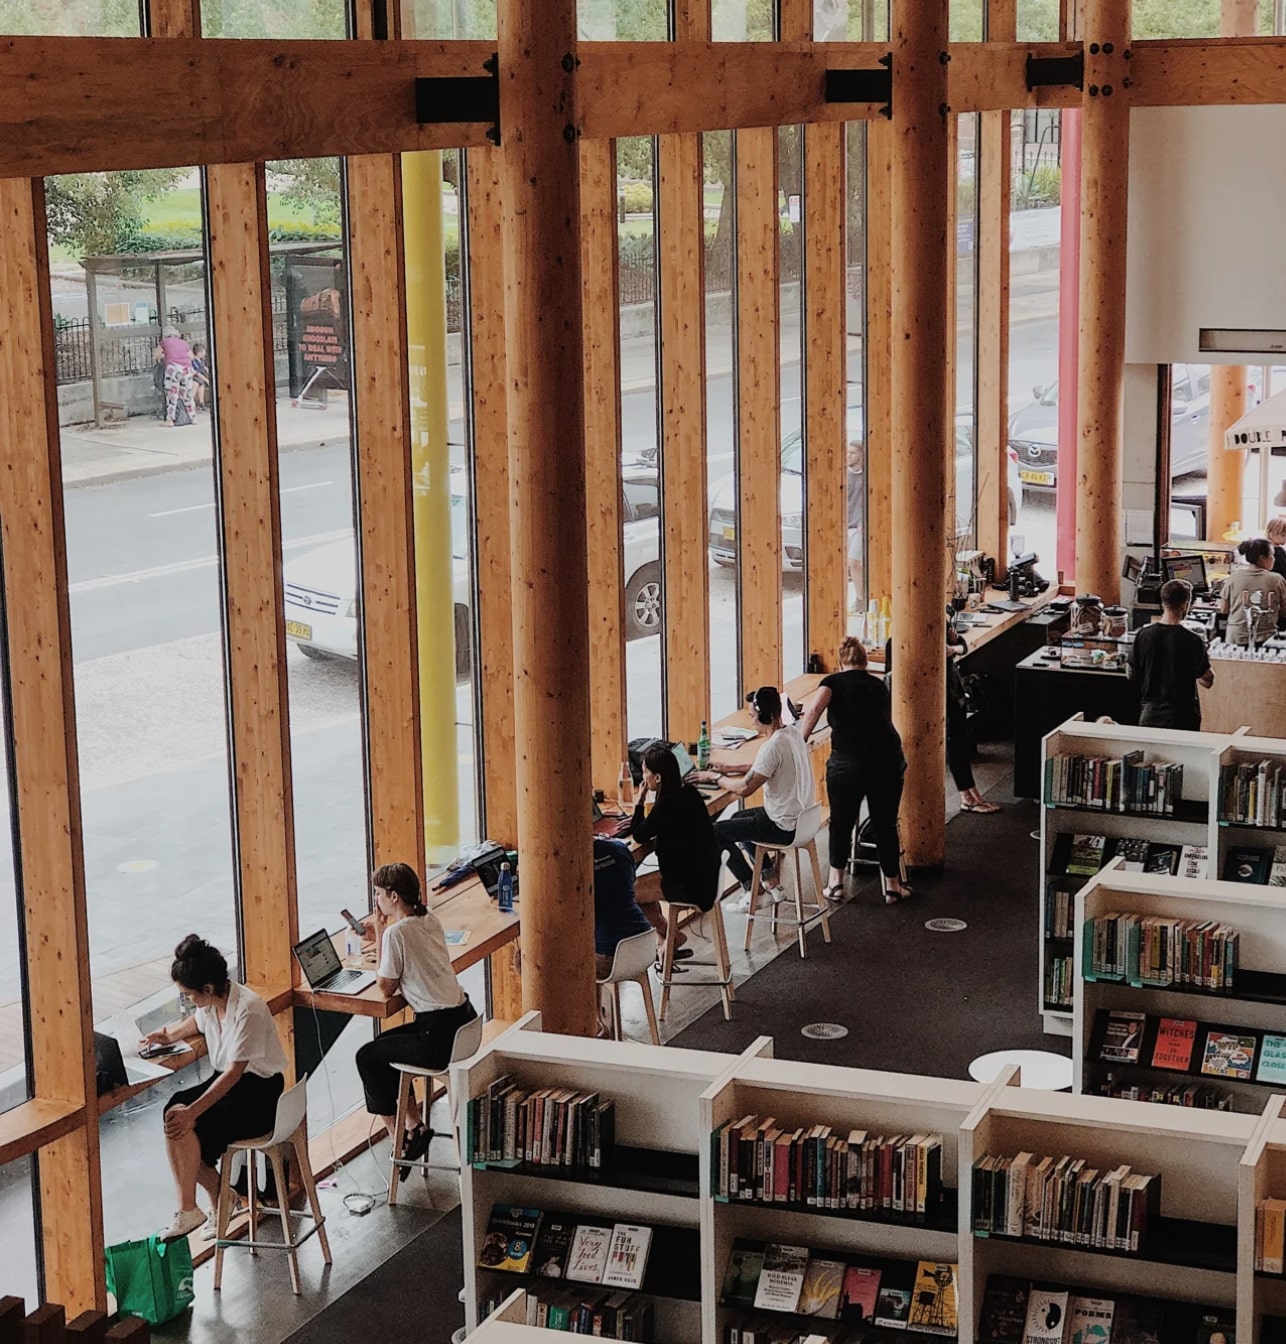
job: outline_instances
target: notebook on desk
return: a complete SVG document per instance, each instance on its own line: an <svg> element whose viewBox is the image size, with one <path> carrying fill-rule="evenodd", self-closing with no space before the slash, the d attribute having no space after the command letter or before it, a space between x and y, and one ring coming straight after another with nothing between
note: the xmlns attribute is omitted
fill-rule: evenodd
<svg viewBox="0 0 1286 1344"><path fill-rule="evenodd" d="M344 968L330 936L324 928L294 946L293 952L311 989L318 992L352 995L358 995L375 982L375 973Z"/></svg>

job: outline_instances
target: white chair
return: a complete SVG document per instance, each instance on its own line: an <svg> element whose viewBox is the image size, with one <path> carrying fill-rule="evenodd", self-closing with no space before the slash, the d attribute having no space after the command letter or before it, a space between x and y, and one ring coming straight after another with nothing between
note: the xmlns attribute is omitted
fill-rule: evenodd
<svg viewBox="0 0 1286 1344"><path fill-rule="evenodd" d="M660 1039L655 1010L653 1005L649 975L656 957L655 934L649 930L618 942L614 952L612 965L607 977L596 981L602 1001L604 990L611 990L606 996L611 1016L613 1039L624 1040L620 996L621 983L632 982L639 984L647 1017L652 1044L659 1045Z"/></svg>
<svg viewBox="0 0 1286 1344"><path fill-rule="evenodd" d="M702 912L698 906L670 902L665 945L662 953L660 1018L665 1021L671 989L713 985L719 987L725 1020L731 1020L735 991L733 986L725 928L722 915L721 900L716 900L710 911ZM674 966L679 926L688 927L694 920L711 920L713 960L687 960L681 963L680 972L684 979L675 979ZM713 967L718 974L713 978L687 979L686 972L692 967ZM687 919L680 919L686 911ZM734 890L741 891L739 884Z"/></svg>
<svg viewBox="0 0 1286 1344"><path fill-rule="evenodd" d="M774 934L779 923L796 927L800 957L807 958L806 931L812 924L820 922L825 942L830 944L829 907L825 897L815 840L822 823L822 805L815 804L801 812L793 840L788 845L777 842L756 842L749 908L746 917L745 949L750 949L754 920L768 918ZM794 916L779 914L780 908L789 898L776 901L763 887L762 872L766 856L774 851L793 855L795 872ZM807 851L811 862L816 894L816 902L804 902L802 888L801 851ZM768 899L771 909L761 912L757 908ZM779 878L784 878L785 859Z"/></svg>
<svg viewBox="0 0 1286 1344"><path fill-rule="evenodd" d="M316 1232L320 1240L325 1265L331 1265L332 1259L317 1191L309 1159L305 1129L306 1117L306 1076L279 1097L274 1128L269 1136L231 1143L220 1164L221 1174L216 1221L214 1288L220 1289L225 1249L239 1246L256 1253L260 1250L278 1250L287 1253L293 1292L297 1295L301 1292L296 1250ZM282 1228L282 1241L264 1241L257 1236L261 1214L258 1206L256 1154L263 1153L274 1176L276 1208ZM231 1239L227 1236L231 1213L233 1156L239 1152L246 1156L249 1225L245 1239ZM293 1156L310 1207L308 1212L291 1210L285 1158L289 1151ZM292 1230L291 1219L308 1219L311 1225L297 1235Z"/></svg>
<svg viewBox="0 0 1286 1344"><path fill-rule="evenodd" d="M394 1134L401 1136L405 1133L405 1124L416 1079L440 1080L446 1093L451 1131L436 1134L429 1124L429 1111L432 1100L432 1081L427 1087L421 1113L429 1135L429 1144L421 1158L411 1159L400 1157L395 1146L390 1153L391 1170L389 1186L388 1205L396 1205L398 1189L405 1171L418 1168L426 1179L430 1169L457 1170L461 1161L458 1146L455 1108L451 1094L449 1073L450 1065L470 1058L478 1052L482 1042L484 1021L480 1014L458 1029L454 1038L450 1059L441 1069L430 1069L403 1063L394 1063L393 1067L400 1075ZM435 1164L429 1161L429 1149L434 1138L449 1138L456 1146L456 1164Z"/></svg>

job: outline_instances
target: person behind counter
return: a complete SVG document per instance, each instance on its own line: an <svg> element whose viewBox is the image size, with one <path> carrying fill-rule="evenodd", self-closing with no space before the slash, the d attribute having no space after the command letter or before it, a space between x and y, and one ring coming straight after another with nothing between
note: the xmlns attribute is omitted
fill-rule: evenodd
<svg viewBox="0 0 1286 1344"><path fill-rule="evenodd" d="M1286 620L1286 579L1274 572L1275 555L1274 546L1268 539L1257 537L1242 542L1237 549L1247 563L1234 569L1225 582L1219 609L1228 616L1226 637L1229 643L1246 646L1253 641L1257 644L1273 636Z"/></svg>
<svg viewBox="0 0 1286 1344"><path fill-rule="evenodd" d="M720 849L704 798L694 786L683 782L673 749L656 741L644 751L642 761L643 792L637 802L630 832L639 843L654 845L659 868L661 896L667 902L693 906L706 913L717 901ZM676 945L684 941L681 933ZM651 809L645 805L650 796Z"/></svg>
<svg viewBox="0 0 1286 1344"><path fill-rule="evenodd" d="M1274 549L1273 571L1286 579L1286 515L1277 515L1266 524L1265 534Z"/></svg>
<svg viewBox="0 0 1286 1344"><path fill-rule="evenodd" d="M741 778L719 774L718 781L727 792L744 797L764 788L764 807L744 808L714 823L714 832L721 851L726 852L729 871L745 890L743 901L748 909L753 872L746 855L753 857L755 844L791 845L800 815L815 802L816 790L806 747L796 725L784 725L780 692L773 686L763 686L746 697L757 722L770 730L749 772ZM777 892L781 884L774 864L764 863L760 876L766 891Z"/></svg>
<svg viewBox="0 0 1286 1344"><path fill-rule="evenodd" d="M200 1036L204 1038L214 1074L202 1083L175 1093L165 1105L163 1130L179 1207L168 1227L158 1234L163 1241L178 1240L203 1226L208 1218L196 1205L196 1188L200 1186L217 1212L219 1192L218 1163L231 1143L272 1132L288 1063L268 1007L256 993L229 979L227 961L219 950L192 933L177 945L170 973L173 983L193 1004L192 1014L145 1036L144 1046L166 1045Z"/></svg>
<svg viewBox="0 0 1286 1344"><path fill-rule="evenodd" d="M384 1032L358 1049L355 1063L364 1088L366 1111L381 1118L394 1144L401 1138L400 1156L413 1162L424 1156L432 1135L422 1121L414 1092L411 1096L404 1135L395 1135L399 1075L392 1065L399 1063L435 1070L444 1069L450 1059L457 1031L478 1015L456 980L442 925L423 903L419 878L409 865L397 862L381 866L372 875L374 910L369 922L377 946L377 987L387 998L400 994L415 1013L415 1021Z"/></svg>
<svg viewBox="0 0 1286 1344"><path fill-rule="evenodd" d="M1129 678L1139 683L1141 704L1139 725L1197 731L1201 725L1201 710L1196 686L1210 687L1214 680L1204 640L1181 624L1188 613L1192 595L1191 585L1182 580L1171 580L1162 585L1160 595L1163 613L1159 619L1138 631L1132 644L1127 671Z"/></svg>
<svg viewBox="0 0 1286 1344"><path fill-rule="evenodd" d="M867 672L867 654L860 641L849 636L839 645L839 671L824 677L799 727L806 743L824 711L831 730L831 750L826 769L827 790L830 806L828 898L839 899L843 894L843 881L863 800L867 802L883 879L886 903L893 904L913 893L901 880L898 816L906 764L900 737L892 721L889 695L883 681Z"/></svg>

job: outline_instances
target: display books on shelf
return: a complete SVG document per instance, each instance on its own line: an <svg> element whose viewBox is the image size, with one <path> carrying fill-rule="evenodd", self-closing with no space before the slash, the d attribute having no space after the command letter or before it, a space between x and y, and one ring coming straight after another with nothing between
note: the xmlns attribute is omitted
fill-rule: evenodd
<svg viewBox="0 0 1286 1344"><path fill-rule="evenodd" d="M565 1278L575 1231L575 1223L559 1218L542 1219L532 1260L532 1266L537 1274L549 1278Z"/></svg>
<svg viewBox="0 0 1286 1344"><path fill-rule="evenodd" d="M1003 1275L990 1275L986 1284L979 1319L978 1344L1022 1344L1031 1285L1028 1281Z"/></svg>
<svg viewBox="0 0 1286 1344"><path fill-rule="evenodd" d="M1262 847L1238 845L1229 848L1224 859L1223 880L1264 885L1269 883L1274 860L1274 849Z"/></svg>
<svg viewBox="0 0 1286 1344"><path fill-rule="evenodd" d="M1113 1324L1112 1344L1161 1344L1164 1315L1163 1305L1154 1299L1146 1298L1126 1297L1117 1301Z"/></svg>
<svg viewBox="0 0 1286 1344"><path fill-rule="evenodd" d="M543 1217L540 1210L496 1203L493 1207L478 1259L478 1265L483 1268L524 1274L530 1268L533 1246Z"/></svg>
<svg viewBox="0 0 1286 1344"><path fill-rule="evenodd" d="M1249 1081L1251 1077L1256 1047L1256 1037L1215 1030L1207 1032L1201 1072L1208 1076Z"/></svg>
<svg viewBox="0 0 1286 1344"><path fill-rule="evenodd" d="M759 1309L794 1312L798 1305L803 1286L809 1256L807 1248L771 1242L766 1249L753 1305Z"/></svg>
<svg viewBox="0 0 1286 1344"><path fill-rule="evenodd" d="M1115 1307L1114 1299L1074 1295L1070 1299L1068 1344L1110 1344Z"/></svg>
<svg viewBox="0 0 1286 1344"><path fill-rule="evenodd" d="M1220 819L1236 824L1270 828L1286 826L1286 763L1279 760L1262 759L1256 762L1234 762L1224 765L1220 772Z"/></svg>
<svg viewBox="0 0 1286 1344"><path fill-rule="evenodd" d="M1209 854L1208 847L1204 845L1184 844L1181 850L1177 875L1186 879L1203 880L1209 876Z"/></svg>
<svg viewBox="0 0 1286 1344"><path fill-rule="evenodd" d="M721 1295L724 1305L753 1306L764 1261L764 1251L762 1247L749 1247L739 1243L735 1243L726 1266Z"/></svg>
<svg viewBox="0 0 1286 1344"><path fill-rule="evenodd" d="M1276 887L1286 887L1286 845L1278 845L1274 847L1270 868L1269 885Z"/></svg>
<svg viewBox="0 0 1286 1344"><path fill-rule="evenodd" d="M911 1309L914 1280L914 1267L909 1265L891 1266L883 1273L875 1310L874 1323L881 1326L903 1329L907 1327Z"/></svg>
<svg viewBox="0 0 1286 1344"><path fill-rule="evenodd" d="M1146 1019L1145 1013L1120 1010L1110 1010L1108 1017L1098 1058L1106 1062L1134 1064L1138 1062Z"/></svg>
<svg viewBox="0 0 1286 1344"><path fill-rule="evenodd" d="M565 1278L571 1281L597 1284L602 1282L613 1235L613 1227L582 1224L577 1226L573 1239Z"/></svg>
<svg viewBox="0 0 1286 1344"><path fill-rule="evenodd" d="M841 1294L846 1267L845 1262L816 1257L809 1257L796 1311L800 1314L835 1320L839 1313Z"/></svg>
<svg viewBox="0 0 1286 1344"><path fill-rule="evenodd" d="M957 1266L953 1263L921 1261L917 1264L908 1323L908 1329L955 1337L958 1331L956 1280Z"/></svg>
<svg viewBox="0 0 1286 1344"><path fill-rule="evenodd" d="M1151 1067L1155 1069L1186 1072L1190 1069L1198 1024L1193 1020L1162 1017L1159 1022L1151 1059Z"/></svg>
<svg viewBox="0 0 1286 1344"><path fill-rule="evenodd" d="M1286 1086L1286 1036L1265 1031L1261 1040L1259 1061L1255 1076L1257 1082L1274 1086Z"/></svg>
<svg viewBox="0 0 1286 1344"><path fill-rule="evenodd" d="M843 1283L840 1310L840 1320L852 1323L871 1322L874 1317L881 1279L881 1269L874 1267L850 1265L846 1268Z"/></svg>
<svg viewBox="0 0 1286 1344"><path fill-rule="evenodd" d="M1023 1344L1064 1344L1067 1327L1070 1295L1066 1290L1031 1288L1029 1295L1023 1333Z"/></svg>
<svg viewBox="0 0 1286 1344"><path fill-rule="evenodd" d="M653 1234L651 1226L618 1223L613 1229L605 1267L601 1280L604 1286L636 1290L642 1286Z"/></svg>

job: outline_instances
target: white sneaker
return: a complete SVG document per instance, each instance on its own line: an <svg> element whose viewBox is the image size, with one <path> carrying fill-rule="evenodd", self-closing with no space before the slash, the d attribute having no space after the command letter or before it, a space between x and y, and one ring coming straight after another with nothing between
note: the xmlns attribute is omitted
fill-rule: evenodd
<svg viewBox="0 0 1286 1344"><path fill-rule="evenodd" d="M733 901L729 902L729 907L732 911L744 913L749 912L751 905L751 895L749 891L745 891L740 897Z"/></svg>
<svg viewBox="0 0 1286 1344"><path fill-rule="evenodd" d="M207 1215L198 1209L176 1212L170 1225L158 1234L160 1240L167 1242L177 1240L195 1231L207 1222Z"/></svg>

